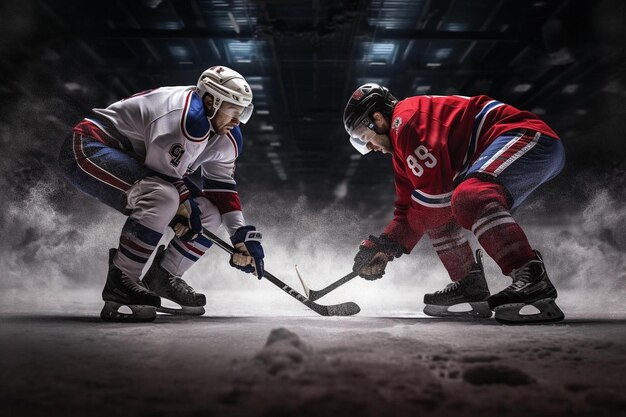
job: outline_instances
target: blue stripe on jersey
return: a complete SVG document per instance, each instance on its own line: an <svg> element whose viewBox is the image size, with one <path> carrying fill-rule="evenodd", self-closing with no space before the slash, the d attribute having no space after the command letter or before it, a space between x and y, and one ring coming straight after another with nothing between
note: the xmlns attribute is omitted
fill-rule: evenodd
<svg viewBox="0 0 626 417"><path fill-rule="evenodd" d="M243 139L241 131L239 126L235 126L230 132L233 136L236 142L238 153L238 157L239 155L240 157L243 152Z"/></svg>
<svg viewBox="0 0 626 417"><path fill-rule="evenodd" d="M202 100L197 93L193 92L190 99L189 108L185 116L185 120L184 122L186 131L195 139L202 139L209 133L210 127L208 119L206 115Z"/></svg>
<svg viewBox="0 0 626 417"><path fill-rule="evenodd" d="M205 178L202 179L203 185L203 190L220 190L237 191L237 187L236 184L212 180Z"/></svg>
<svg viewBox="0 0 626 417"><path fill-rule="evenodd" d="M418 190L412 190L412 198L419 203L425 206L430 207L445 207L450 206L451 202L452 192L447 193L438 195L430 195L426 193L421 192Z"/></svg>
<svg viewBox="0 0 626 417"><path fill-rule="evenodd" d="M123 229L122 234L127 233L133 235L141 241L151 246L156 246L162 237L162 233L157 232L147 227L142 225L136 221L132 219L128 219Z"/></svg>
<svg viewBox="0 0 626 417"><path fill-rule="evenodd" d="M487 114L493 109L503 104L504 103L494 100L485 105L481 110L475 117L467 153L462 167L457 177L461 180L469 168L472 159L476 151L477 144L480 134L479 128L482 128L482 124Z"/></svg>
<svg viewBox="0 0 626 417"><path fill-rule="evenodd" d="M177 244L175 240L172 240L171 243L174 248L180 253L187 258L193 261L194 262L195 262L200 258L193 255L188 251Z"/></svg>

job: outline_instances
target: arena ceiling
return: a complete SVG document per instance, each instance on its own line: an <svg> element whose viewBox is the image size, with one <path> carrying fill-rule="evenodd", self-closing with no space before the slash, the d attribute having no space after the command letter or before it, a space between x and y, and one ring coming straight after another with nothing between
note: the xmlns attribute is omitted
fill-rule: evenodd
<svg viewBox="0 0 626 417"><path fill-rule="evenodd" d="M28 1L3 1L3 28L0 96L4 104L18 96L55 98L43 119L47 133L59 138L92 107L100 106L155 86L193 84L203 69L220 63L243 73L253 88L256 113L244 130L245 149L238 166L238 175L244 189L271 189L309 197L314 202L366 201L370 204L393 198L391 169L386 156L374 155L360 158L346 139L341 120L342 110L351 92L363 82L374 81L387 85L398 98L421 94L486 95L541 115L567 141L570 159L575 162L595 154L600 164L623 151L623 145L608 144L590 148L587 142L590 132L600 137L604 131L596 126L623 126L626 89L624 39L625 4L621 1L541 0L435 0L255 1L239 0Z"/></svg>

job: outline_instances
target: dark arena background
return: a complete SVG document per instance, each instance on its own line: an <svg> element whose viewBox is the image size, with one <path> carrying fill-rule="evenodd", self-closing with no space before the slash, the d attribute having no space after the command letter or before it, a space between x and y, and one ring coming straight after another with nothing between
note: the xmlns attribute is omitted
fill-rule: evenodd
<svg viewBox="0 0 626 417"><path fill-rule="evenodd" d="M626 2L619 0L336 0L109 0L2 0L0 4L0 416L230 416L314 416L331 415L402 416L626 416L626 310L623 299L626 294ZM255 115L242 129L246 148L237 163L236 176L246 219L263 232L267 269L300 292L295 263L312 288L322 288L350 271L360 240L381 231L392 215L394 196L392 167L388 155L374 154L361 158L350 145L341 120L343 108L354 88L370 80L388 86L399 99L414 95L486 95L539 115L560 134L568 154L565 169L556 179L540 188L515 214L533 246L542 250L566 317L561 323L504 327L492 319L468 321L429 318L423 314L423 294L442 288L450 280L426 237L408 254L389 264L384 279L371 282L358 278L318 301L325 305L354 300L362 310L354 317L321 317L269 283L230 268L227 254L214 246L184 277L193 287L207 295L206 314L198 319L161 315L151 324L117 324L100 321L101 291L107 276L107 249L116 246L125 217L72 188L59 174L56 161L60 144L89 110L156 86L193 85L204 68L222 64L243 73L254 91ZM492 294L510 284L491 259L485 259L487 278Z"/></svg>

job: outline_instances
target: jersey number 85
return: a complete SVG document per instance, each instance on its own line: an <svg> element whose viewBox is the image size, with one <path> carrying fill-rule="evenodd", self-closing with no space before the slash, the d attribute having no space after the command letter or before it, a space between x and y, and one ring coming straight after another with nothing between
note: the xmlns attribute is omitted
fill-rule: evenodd
<svg viewBox="0 0 626 417"><path fill-rule="evenodd" d="M424 167L428 168L432 168L437 165L437 160L434 155L430 153L424 145L419 145L414 151L415 156L410 155L406 158L407 164L412 171L415 176L420 177L424 172Z"/></svg>

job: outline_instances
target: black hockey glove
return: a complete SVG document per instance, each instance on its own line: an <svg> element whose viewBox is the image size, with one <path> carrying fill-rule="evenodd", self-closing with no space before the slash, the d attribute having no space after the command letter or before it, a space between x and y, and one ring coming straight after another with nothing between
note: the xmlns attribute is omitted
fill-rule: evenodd
<svg viewBox="0 0 626 417"><path fill-rule="evenodd" d="M231 241L236 251L231 257L230 265L247 273L252 273L261 279L264 273L264 252L261 244L262 238L262 234L256 230L254 226L248 225L239 228L231 238Z"/></svg>
<svg viewBox="0 0 626 417"><path fill-rule="evenodd" d="M380 278L384 275L386 266L388 262L399 256L404 252L402 247L398 243L391 241L384 233L378 237L371 235L368 238L360 243L359 250L354 259L353 271L357 273L363 278L370 280L375 280Z"/></svg>
<svg viewBox="0 0 626 417"><path fill-rule="evenodd" d="M176 236L185 241L192 241L196 239L202 231L201 212L197 203L194 199L190 197L180 205L176 214L173 220L170 224L174 230Z"/></svg>

